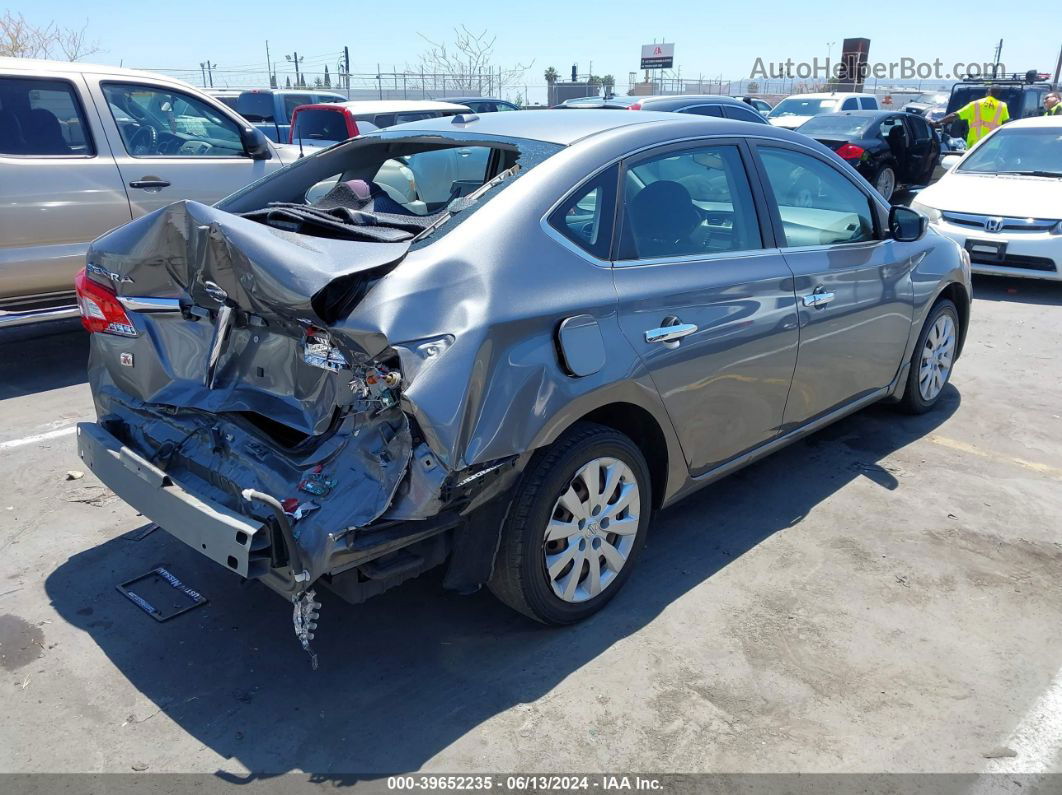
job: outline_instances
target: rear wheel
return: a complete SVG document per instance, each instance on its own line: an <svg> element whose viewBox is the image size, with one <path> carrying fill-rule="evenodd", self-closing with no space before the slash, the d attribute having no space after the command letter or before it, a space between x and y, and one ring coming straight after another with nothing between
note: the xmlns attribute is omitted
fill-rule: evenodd
<svg viewBox="0 0 1062 795"><path fill-rule="evenodd" d="M894 170L888 166L883 166L876 175L873 183L875 188L881 195L887 201L891 199L896 187L896 179Z"/></svg>
<svg viewBox="0 0 1062 795"><path fill-rule="evenodd" d="M911 362L905 392L900 404L901 408L910 413L918 414L931 410L939 400L950 377L958 347L958 313L953 301L945 299L938 302L931 311L920 334Z"/></svg>
<svg viewBox="0 0 1062 795"><path fill-rule="evenodd" d="M602 608L625 583L646 536L651 506L650 477L643 455L629 438L605 426L581 422L552 445L534 456L518 485L504 528L489 589L508 606L546 624L567 624L582 620Z"/></svg>

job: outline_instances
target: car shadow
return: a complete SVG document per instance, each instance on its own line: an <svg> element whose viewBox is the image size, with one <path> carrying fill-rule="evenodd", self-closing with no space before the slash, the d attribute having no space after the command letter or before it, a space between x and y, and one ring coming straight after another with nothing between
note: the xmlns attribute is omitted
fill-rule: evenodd
<svg viewBox="0 0 1062 795"><path fill-rule="evenodd" d="M89 336L81 327L78 320L47 323L36 326L16 327L0 331L0 399L19 397L87 382Z"/></svg>
<svg viewBox="0 0 1062 795"><path fill-rule="evenodd" d="M238 782L300 770L350 783L350 770L365 778L415 770L496 714L537 700L621 639L639 631L676 600L775 533L790 528L799 536L801 519L847 483L866 476L890 490L904 487L881 462L893 452L930 433L956 411L962 399L950 385L936 411L920 416L903 416L884 406L870 407L701 491L657 516L635 574L607 608L581 625L561 629L542 627L502 606L485 590L466 598L440 589L441 574L432 572L359 606L349 606L325 591L315 647L321 662L316 673L294 639L290 606L258 583L243 583L160 530L136 541L133 532L75 554L48 575L45 588L59 616L89 634L122 676L199 743L255 772L246 778L219 771L221 777ZM158 624L115 591L115 585L161 564L209 599L209 604Z"/></svg>
<svg viewBox="0 0 1062 795"><path fill-rule="evenodd" d="M1036 305L1062 305L1062 283L1043 280L974 274L973 279L973 297L976 299Z"/></svg>

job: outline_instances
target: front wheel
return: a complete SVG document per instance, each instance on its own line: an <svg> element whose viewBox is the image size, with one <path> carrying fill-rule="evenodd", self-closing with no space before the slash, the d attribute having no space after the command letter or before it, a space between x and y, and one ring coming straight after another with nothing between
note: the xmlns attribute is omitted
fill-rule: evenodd
<svg viewBox="0 0 1062 795"><path fill-rule="evenodd" d="M953 301L943 299L936 304L930 312L921 332L911 360L905 392L899 406L904 410L914 414L926 413L937 404L950 377L958 347L958 313Z"/></svg>
<svg viewBox="0 0 1062 795"><path fill-rule="evenodd" d="M561 625L577 622L600 610L625 582L644 541L651 512L651 487L647 464L640 450L627 436L604 426L580 422L548 448L536 454L520 479L503 530L489 589L506 605L543 623Z"/></svg>

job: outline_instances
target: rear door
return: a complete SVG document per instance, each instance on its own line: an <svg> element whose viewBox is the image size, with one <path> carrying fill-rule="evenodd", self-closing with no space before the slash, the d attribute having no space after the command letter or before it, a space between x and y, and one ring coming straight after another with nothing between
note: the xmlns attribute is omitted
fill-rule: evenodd
<svg viewBox="0 0 1062 795"><path fill-rule="evenodd" d="M72 292L73 276L83 264L86 247L94 238L130 220L130 207L119 171L93 109L82 76L38 71L31 76L20 70L0 72L0 224L0 306L17 298L20 305L50 293Z"/></svg>
<svg viewBox="0 0 1062 795"><path fill-rule="evenodd" d="M755 144L763 181L771 200L771 213L785 260L794 273L800 323L800 352L785 413L785 428L794 427L889 385L898 371L912 325L912 268L928 243L898 243L888 238L877 205L869 193L827 158L795 144L759 142Z"/></svg>
<svg viewBox="0 0 1062 795"><path fill-rule="evenodd" d="M620 232L613 270L623 333L649 370L677 430L691 473L701 474L778 435L796 358L798 335L792 273L774 243L762 197L747 174L748 150L740 140L718 138L657 148L625 163L620 178Z"/></svg>
<svg viewBox="0 0 1062 795"><path fill-rule="evenodd" d="M105 77L95 87L94 97L109 138L112 142L119 170L127 188L134 218L185 198L210 205L255 180L281 167L279 159L253 160L245 155L238 123L220 109L198 97L166 85L125 79L109 80Z"/></svg>

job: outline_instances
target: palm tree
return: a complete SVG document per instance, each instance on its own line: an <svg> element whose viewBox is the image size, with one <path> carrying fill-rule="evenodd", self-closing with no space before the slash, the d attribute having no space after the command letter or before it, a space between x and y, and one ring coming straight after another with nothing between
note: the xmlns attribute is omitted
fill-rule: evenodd
<svg viewBox="0 0 1062 795"><path fill-rule="evenodd" d="M547 83L551 85L556 82L558 78L558 72L551 66L546 69L544 73L544 77Z"/></svg>

